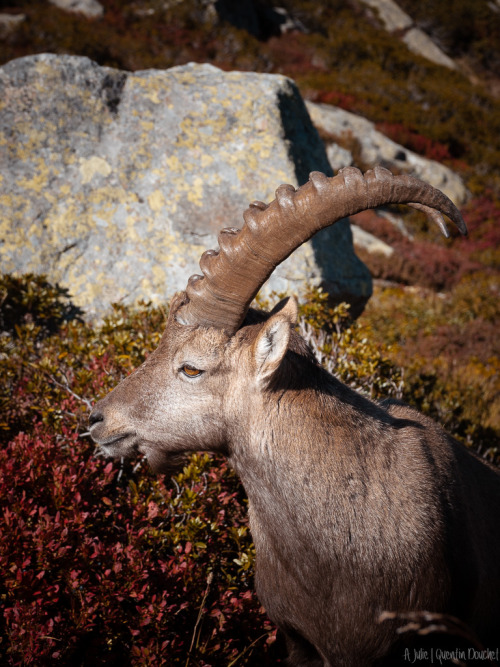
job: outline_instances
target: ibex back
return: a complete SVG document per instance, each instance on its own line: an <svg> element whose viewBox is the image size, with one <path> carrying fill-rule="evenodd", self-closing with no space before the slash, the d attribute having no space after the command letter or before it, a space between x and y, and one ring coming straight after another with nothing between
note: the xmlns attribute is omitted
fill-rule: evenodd
<svg viewBox="0 0 500 667"><path fill-rule="evenodd" d="M181 452L208 450L226 453L242 481L249 499L250 525L257 552L256 584L258 594L269 615L286 637L290 665L353 666L403 662L395 622L378 623L381 611L433 611L458 616L474 630L486 647L495 648L500 644L500 473L446 434L438 425L411 409L390 401L375 404L345 386L318 365L305 342L294 330L298 311L294 298L283 301L268 315L249 309L250 302L277 265L318 230L360 210L390 203L406 203L429 213L446 234L442 211L466 234L466 228L456 208L442 193L410 176L395 176L380 168L364 174L350 167L331 179L315 172L304 187L280 186L271 205L254 202L246 212L243 230L224 229L219 236L220 251L207 251L199 262L204 275L190 278L186 291L174 296L161 344L145 363L95 406L90 418L92 437L109 456L126 456L138 451L146 455L153 469L163 471L171 457Z"/></svg>

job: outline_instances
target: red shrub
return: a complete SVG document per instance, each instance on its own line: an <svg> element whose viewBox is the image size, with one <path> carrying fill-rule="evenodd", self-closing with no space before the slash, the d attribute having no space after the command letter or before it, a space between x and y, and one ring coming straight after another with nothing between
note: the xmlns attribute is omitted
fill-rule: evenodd
<svg viewBox="0 0 500 667"><path fill-rule="evenodd" d="M115 465L92 457L91 448L75 433L62 426L60 434L49 433L40 423L34 425L32 434L20 433L0 453L0 568L3 574L2 596L5 633L2 644L9 665L70 665L77 657L81 665L152 665L184 663L189 654L202 665L225 665L256 641L246 655L266 664L266 648L273 639L273 631L254 596L244 563L250 544L247 533L244 500L235 479L225 463L212 466L208 456L196 458L182 473L182 487L169 489L143 470L138 482L129 468L120 476Z"/></svg>
<svg viewBox="0 0 500 667"><path fill-rule="evenodd" d="M336 90L329 90L325 91L319 91L313 95L308 96L313 102L329 104L348 110L352 109L357 101L356 97Z"/></svg>
<svg viewBox="0 0 500 667"><path fill-rule="evenodd" d="M490 190L483 195L469 201L465 206L463 212L464 218L468 226L469 234L468 238L456 238L455 243L462 251L470 253L481 253L484 251L497 251L500 246L500 202Z"/></svg>
<svg viewBox="0 0 500 667"><path fill-rule="evenodd" d="M452 157L447 146L437 142L399 123L378 123L377 129L394 141L404 146L418 154L430 159L438 161L448 160Z"/></svg>
<svg viewBox="0 0 500 667"><path fill-rule="evenodd" d="M471 260L468 255L456 249L424 241L412 241L407 238L388 221L372 211L367 211L355 216L354 222L363 229L378 237L393 247L395 253L389 257L357 249L356 252L367 265L375 278L389 280L409 285L416 285L436 290L447 290L459 283L464 276L481 268L480 264Z"/></svg>

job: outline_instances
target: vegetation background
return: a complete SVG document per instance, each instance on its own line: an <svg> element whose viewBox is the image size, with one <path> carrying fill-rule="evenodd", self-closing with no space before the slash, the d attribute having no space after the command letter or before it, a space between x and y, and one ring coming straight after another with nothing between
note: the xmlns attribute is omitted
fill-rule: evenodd
<svg viewBox="0 0 500 667"><path fill-rule="evenodd" d="M207 3L195 1L102 0L104 15L95 20L61 10L41 0L12 1L5 11L26 14L26 19L0 42L0 62L42 51L86 55L101 64L131 70L168 67L190 61L210 62L222 68L284 73L295 79L305 99L334 104L368 117L390 137L419 153L447 164L462 175L472 195L463 210L471 236L443 241L419 214L398 210L415 239L410 241L390 225L371 215L358 216L357 223L395 247L397 260L362 254L377 280L374 295L361 318L351 323L345 306L331 307L324 293L314 290L301 308L300 328L324 364L347 382L373 397L398 396L435 418L456 437L492 461L500 462L499 311L500 172L500 12L483 0L399 1L402 6L460 67L455 73L410 53L402 42L382 28L375 13L356 0L283 0L279 1L306 29L280 34L264 23L252 33L207 13ZM117 305L99 327L86 323L64 290L41 276L3 277L0 282L0 551L1 659L7 665L278 665L283 651L252 590L254 551L247 525L245 493L224 460L197 454L172 479L153 476L141 460L117 464L97 458L86 432L89 406L141 362L158 343L168 309L143 304L127 309Z"/></svg>

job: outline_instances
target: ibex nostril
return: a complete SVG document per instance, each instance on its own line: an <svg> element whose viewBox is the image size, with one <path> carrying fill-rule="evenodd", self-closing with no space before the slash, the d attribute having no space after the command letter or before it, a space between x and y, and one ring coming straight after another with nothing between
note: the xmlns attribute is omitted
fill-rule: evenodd
<svg viewBox="0 0 500 667"><path fill-rule="evenodd" d="M89 427L91 427L97 423L100 422L104 421L104 416L98 411L95 410L90 414L89 419Z"/></svg>

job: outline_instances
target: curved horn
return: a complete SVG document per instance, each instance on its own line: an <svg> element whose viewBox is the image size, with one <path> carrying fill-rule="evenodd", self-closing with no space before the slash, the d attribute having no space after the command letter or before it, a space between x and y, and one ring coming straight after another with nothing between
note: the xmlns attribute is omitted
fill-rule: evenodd
<svg viewBox="0 0 500 667"><path fill-rule="evenodd" d="M395 175L380 166L366 172L364 177L357 168L349 167L342 170L334 177L330 178L319 172L311 172L309 181L297 190L292 185L281 185L276 192L276 199L268 205L254 201L244 213L245 224L242 229L228 228L221 231L218 238L220 250L207 250L199 260L203 275L190 276L186 290L188 301L177 313L176 319L185 324L211 326L233 333L239 328L254 297L276 267L297 248L319 231L341 219L364 210L388 204L407 204L425 212L436 222L445 236L450 236L440 213L445 213L465 236L467 229L458 210L448 197L433 187L409 175Z"/></svg>

